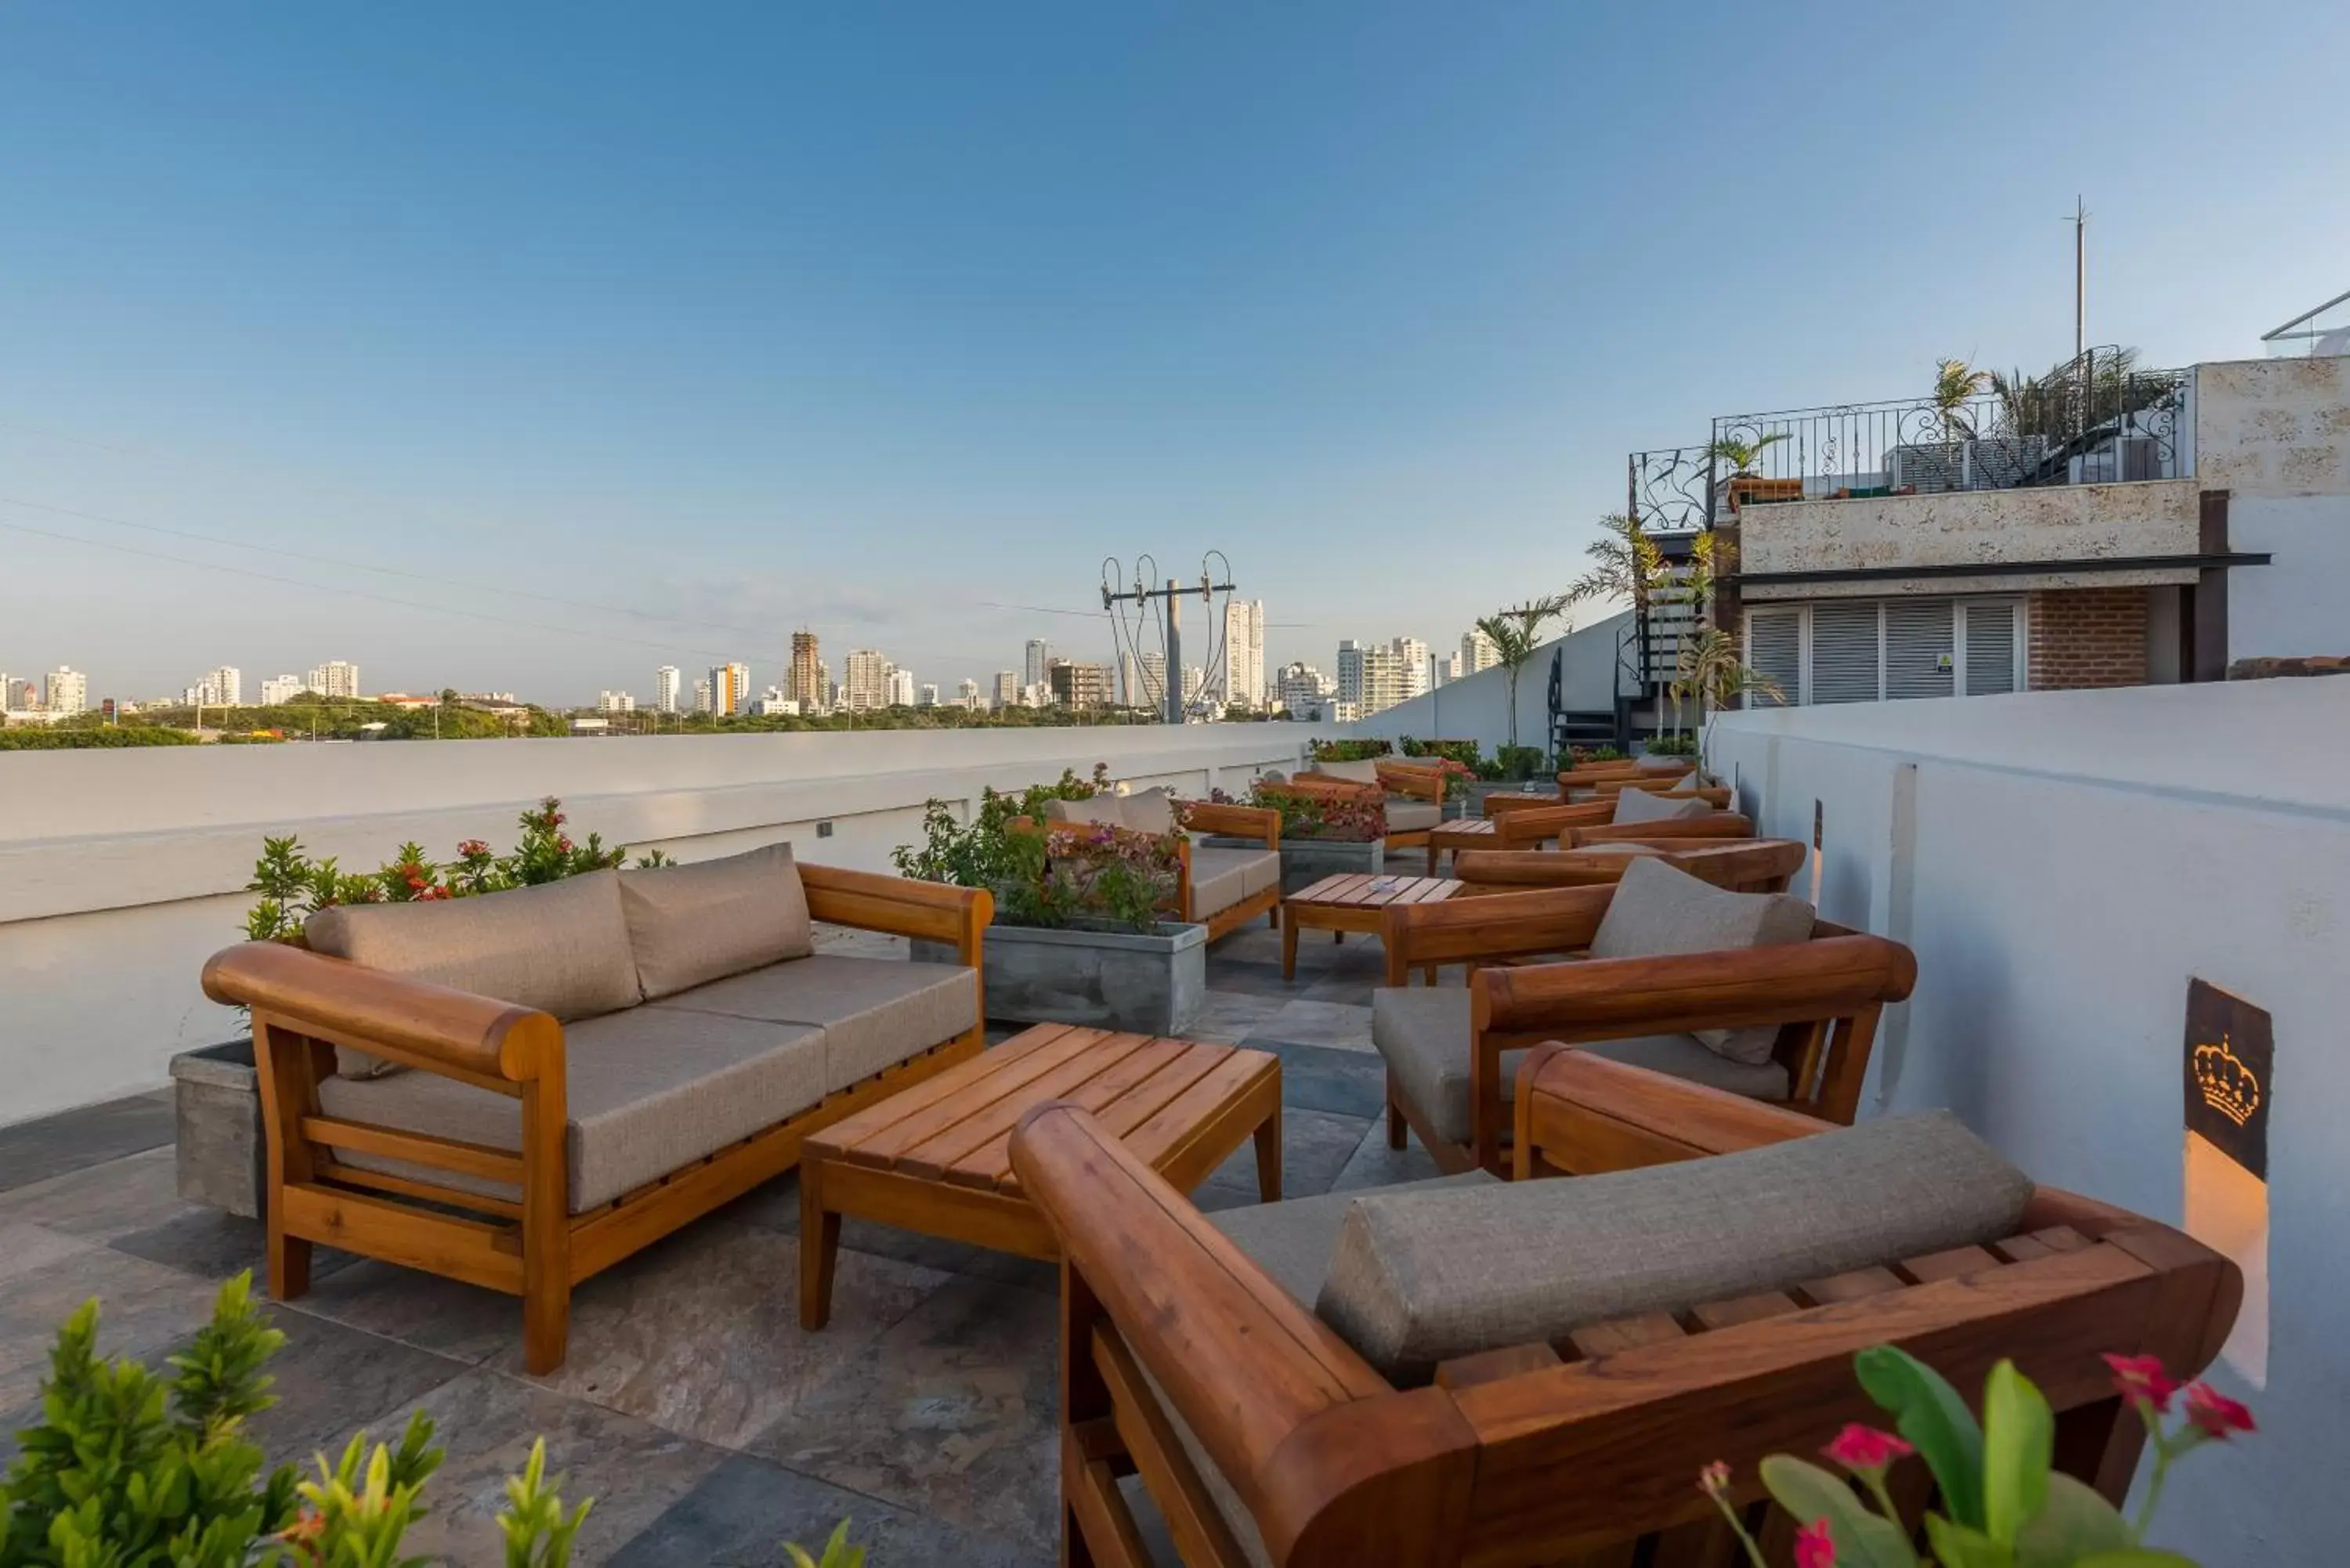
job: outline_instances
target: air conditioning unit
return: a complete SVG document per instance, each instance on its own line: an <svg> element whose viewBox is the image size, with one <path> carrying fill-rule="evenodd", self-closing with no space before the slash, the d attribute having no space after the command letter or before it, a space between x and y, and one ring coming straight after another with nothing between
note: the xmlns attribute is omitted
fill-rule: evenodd
<svg viewBox="0 0 2350 1568"><path fill-rule="evenodd" d="M2073 484L2145 482L2164 478L2161 442L2154 437L2130 436L2109 440L2094 451L2070 460L2068 476Z"/></svg>

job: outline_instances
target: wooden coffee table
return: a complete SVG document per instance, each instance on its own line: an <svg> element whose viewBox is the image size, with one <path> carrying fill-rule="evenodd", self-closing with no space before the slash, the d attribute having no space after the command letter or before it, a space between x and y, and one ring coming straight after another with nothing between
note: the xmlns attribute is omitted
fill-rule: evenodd
<svg viewBox="0 0 2350 1568"><path fill-rule="evenodd" d="M1442 853L1501 847L1503 841L1498 826L1503 817L1497 815L1447 822L1431 830L1427 849L1427 871L1430 877L1434 877Z"/></svg>
<svg viewBox="0 0 2350 1568"><path fill-rule="evenodd" d="M821 1329L828 1319L841 1218L849 1214L905 1229L1048 1261L1059 1255L1048 1223L1023 1194L1010 1163L1010 1135L1025 1111L1053 1099L1077 1103L1179 1190L1191 1191L1253 1135L1261 1199L1271 1203L1281 1196L1282 1117L1280 1061L1271 1054L1211 1044L1045 1023L808 1137L800 1168L801 1322L807 1330Z"/></svg>
<svg viewBox="0 0 2350 1568"><path fill-rule="evenodd" d="M1299 929L1328 929L1340 940L1346 932L1369 933L1379 930L1384 909L1392 905L1439 901L1451 897L1461 885L1456 880L1430 877L1343 875L1323 878L1286 898L1282 909L1284 980L1294 979ZM1431 830L1439 835L1461 825L1454 822Z"/></svg>

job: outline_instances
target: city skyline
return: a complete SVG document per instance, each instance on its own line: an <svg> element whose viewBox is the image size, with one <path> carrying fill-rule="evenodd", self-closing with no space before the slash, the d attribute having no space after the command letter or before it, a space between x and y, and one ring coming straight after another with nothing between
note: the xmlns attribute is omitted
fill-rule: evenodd
<svg viewBox="0 0 2350 1568"><path fill-rule="evenodd" d="M1576 574L1598 517L1623 505L1626 452L1701 441L1724 411L1925 394L1939 355L2034 370L2070 351L2074 181L2028 154L2101 143L2111 124L2072 62L2120 84L2203 83L2164 102L2165 157L2099 161L2088 176L2088 340L2135 345L2148 366L2254 355L2262 330L2336 291L2350 213L2321 200L2350 109L2325 73L2350 19L2262 5L2118 29L2089 13L1944 15L1834 30L1827 62L1804 35L1569 8L1154 20L1111 12L1051 29L941 7L909 26L865 14L570 19L559 62L530 5L393 29L361 11L226 18L134 0L116 8L0 8L0 136L42 151L0 212L12 285L0 297L1 666L84 669L108 692L174 693L224 660L254 676L307 671L328 645L390 687L524 688L564 702L735 659L775 676L803 624L837 648L878 647L923 679L990 680L1035 635L1089 660L1118 658L1097 594L1105 554L1186 578L1220 548L1244 598L1266 600L1265 665L1321 664L1357 628L1438 634ZM1899 202L1948 131L1903 108L1940 97L1945 59L1998 59L2003 104L1979 151L2022 172L1964 203ZM1750 202L1723 244L1721 149L1768 122L1773 168L1836 168L1840 189L1884 192L1877 221L1829 224L1799 199ZM1751 82L1753 93L1698 93L1670 127L1626 135L1648 106L1634 89L1661 49L1690 80ZM2277 103L2290 118L2251 165L2229 156L2251 111ZM1835 301L1833 312L1752 307L1774 299Z"/></svg>

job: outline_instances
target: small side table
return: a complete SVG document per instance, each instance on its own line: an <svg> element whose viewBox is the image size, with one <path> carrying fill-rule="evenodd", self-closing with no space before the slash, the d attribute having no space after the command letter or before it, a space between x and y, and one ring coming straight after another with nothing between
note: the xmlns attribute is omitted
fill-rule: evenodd
<svg viewBox="0 0 2350 1568"><path fill-rule="evenodd" d="M1285 898L1283 909L1283 962L1284 981L1294 979L1299 929L1328 929L1340 940L1346 932L1370 933L1380 929L1383 911L1391 905L1433 902L1448 898L1462 885L1455 879L1395 876L1342 875L1325 878ZM1488 826L1481 819L1474 823L1448 823L1431 831L1439 835L1461 826Z"/></svg>

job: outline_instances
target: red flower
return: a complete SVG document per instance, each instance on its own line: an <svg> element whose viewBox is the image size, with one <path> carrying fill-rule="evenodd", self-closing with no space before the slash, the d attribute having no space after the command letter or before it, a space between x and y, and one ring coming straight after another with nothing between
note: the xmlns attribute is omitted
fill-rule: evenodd
<svg viewBox="0 0 2350 1568"><path fill-rule="evenodd" d="M1897 1436L1856 1423L1847 1424L1835 1439L1821 1451L1827 1457L1855 1473L1881 1472L1898 1459L1916 1452L1912 1446Z"/></svg>
<svg viewBox="0 0 2350 1568"><path fill-rule="evenodd" d="M573 845L567 837L558 836L556 840L556 846L559 852L566 855L573 853Z"/></svg>
<svg viewBox="0 0 2350 1568"><path fill-rule="evenodd" d="M1822 1519L1799 1530L1794 1539L1794 1551L1795 1568L1835 1568L1836 1551L1826 1520Z"/></svg>
<svg viewBox="0 0 2350 1568"><path fill-rule="evenodd" d="M1700 1473L1699 1485L1700 1491L1710 1496L1719 1497L1728 1490L1731 1468L1724 1461L1718 1460L1701 1469Z"/></svg>
<svg viewBox="0 0 2350 1568"><path fill-rule="evenodd" d="M2233 1433L2249 1433L2257 1429L2249 1407L2224 1396L2199 1380L2186 1388L2185 1413L2188 1420L2209 1438L2225 1440Z"/></svg>
<svg viewBox="0 0 2350 1568"><path fill-rule="evenodd" d="M485 856L489 854L489 847L484 841L475 839L462 842L457 847L461 857L471 857Z"/></svg>
<svg viewBox="0 0 2350 1568"><path fill-rule="evenodd" d="M2156 1413L2166 1413L2180 1384L2168 1376L2158 1357L2150 1355L2131 1357L2106 1353L2103 1358L2114 1375L2114 1386L2117 1393L2133 1403L2150 1407Z"/></svg>

